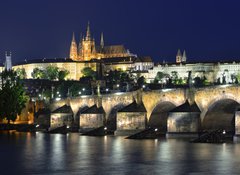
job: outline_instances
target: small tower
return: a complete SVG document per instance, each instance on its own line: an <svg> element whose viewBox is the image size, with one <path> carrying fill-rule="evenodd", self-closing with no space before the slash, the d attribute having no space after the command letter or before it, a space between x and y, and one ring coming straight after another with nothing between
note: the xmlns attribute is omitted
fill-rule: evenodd
<svg viewBox="0 0 240 175"><path fill-rule="evenodd" d="M186 51L184 50L182 58L182 62L184 62L184 64L187 60Z"/></svg>
<svg viewBox="0 0 240 175"><path fill-rule="evenodd" d="M71 43L70 52L70 56L69 57L73 60L78 60L77 47L76 41L75 40L75 36L73 32L73 34Z"/></svg>
<svg viewBox="0 0 240 175"><path fill-rule="evenodd" d="M176 56L176 63L181 63L182 59L182 54L180 50L179 48Z"/></svg>
<svg viewBox="0 0 240 175"><path fill-rule="evenodd" d="M8 55L7 51L5 55L6 56L5 63L5 70L7 70L8 71L12 69L12 62L11 57L11 53L10 51Z"/></svg>
<svg viewBox="0 0 240 175"><path fill-rule="evenodd" d="M103 33L101 33L101 37L100 44L101 49L105 48L104 47L104 40Z"/></svg>

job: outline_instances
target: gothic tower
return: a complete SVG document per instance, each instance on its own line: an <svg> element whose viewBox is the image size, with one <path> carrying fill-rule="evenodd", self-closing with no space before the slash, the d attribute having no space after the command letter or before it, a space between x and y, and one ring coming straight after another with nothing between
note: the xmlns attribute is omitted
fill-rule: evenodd
<svg viewBox="0 0 240 175"><path fill-rule="evenodd" d="M182 62L186 62L187 60L186 51L184 50L182 58Z"/></svg>
<svg viewBox="0 0 240 175"><path fill-rule="evenodd" d="M95 43L94 39L91 38L90 26L89 22L87 28L86 36L82 41L82 59L85 61L91 60L94 56L95 57L96 52L95 47Z"/></svg>
<svg viewBox="0 0 240 175"><path fill-rule="evenodd" d="M180 50L179 48L176 56L176 63L181 63L182 61L182 54Z"/></svg>
<svg viewBox="0 0 240 175"><path fill-rule="evenodd" d="M77 45L75 40L75 36L73 32L73 35L71 43L70 52L70 56L69 57L73 60L78 60Z"/></svg>
<svg viewBox="0 0 240 175"><path fill-rule="evenodd" d="M11 53L10 51L8 55L7 51L5 55L6 56L5 61L5 70L9 71L10 70L12 69L12 62L11 57Z"/></svg>

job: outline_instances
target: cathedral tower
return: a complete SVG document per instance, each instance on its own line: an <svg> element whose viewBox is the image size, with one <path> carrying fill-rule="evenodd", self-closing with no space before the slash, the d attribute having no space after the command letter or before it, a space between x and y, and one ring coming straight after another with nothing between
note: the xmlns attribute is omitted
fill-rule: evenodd
<svg viewBox="0 0 240 175"><path fill-rule="evenodd" d="M179 48L176 56L176 63L181 63L182 61L182 54L180 50Z"/></svg>
<svg viewBox="0 0 240 175"><path fill-rule="evenodd" d="M77 45L75 40L75 36L73 32L73 35L71 43L70 52L70 56L69 57L73 60L78 60Z"/></svg>
<svg viewBox="0 0 240 175"><path fill-rule="evenodd" d="M96 53L95 44L95 43L94 39L91 38L90 25L89 23L88 23L86 35L85 39L82 40L82 58L84 61L88 61L92 59Z"/></svg>

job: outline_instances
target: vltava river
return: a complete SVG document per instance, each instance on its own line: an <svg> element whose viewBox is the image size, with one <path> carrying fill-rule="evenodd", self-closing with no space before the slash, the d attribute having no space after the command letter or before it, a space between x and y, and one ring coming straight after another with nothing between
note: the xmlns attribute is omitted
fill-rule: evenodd
<svg viewBox="0 0 240 175"><path fill-rule="evenodd" d="M77 174L108 174L112 175L123 174L135 175L146 174L201 174L240 174L240 144L234 144L230 143L224 144L203 144L189 143L188 141L171 139L147 140L128 140L121 137L108 136L102 137L95 137L81 136L76 133L66 135L56 134L30 133L6 132L0 132L0 157L1 175L6 174L14 174L18 175L23 174L56 174L60 175Z"/></svg>

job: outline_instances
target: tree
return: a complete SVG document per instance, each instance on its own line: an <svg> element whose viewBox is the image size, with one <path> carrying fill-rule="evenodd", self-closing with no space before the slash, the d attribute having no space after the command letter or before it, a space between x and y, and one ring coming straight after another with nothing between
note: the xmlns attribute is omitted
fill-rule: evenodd
<svg viewBox="0 0 240 175"><path fill-rule="evenodd" d="M17 117L17 115L20 115L23 108L24 108L28 98L25 93L23 85L20 83L20 79L17 75L17 73L11 70L12 71L8 71L4 70L0 75L2 80L2 85L0 91L0 118L3 119L7 119L9 125L11 121L15 121Z"/></svg>
<svg viewBox="0 0 240 175"><path fill-rule="evenodd" d="M155 83L158 83L160 80L161 82L164 77L164 73L162 72L157 72L157 74L154 80Z"/></svg>
<svg viewBox="0 0 240 175"><path fill-rule="evenodd" d="M81 72L82 73L84 77L92 77L92 79L96 79L96 73L93 69L89 67L86 67L82 69Z"/></svg>
<svg viewBox="0 0 240 175"><path fill-rule="evenodd" d="M172 83L176 85L178 80L178 72L174 71L172 71L171 74Z"/></svg>
<svg viewBox="0 0 240 175"><path fill-rule="evenodd" d="M31 72L32 78L37 79L46 79L47 77L46 72L43 70L38 68L34 68L32 74Z"/></svg>
<svg viewBox="0 0 240 175"><path fill-rule="evenodd" d="M236 85L239 81L240 83L240 72L238 72L236 76Z"/></svg>
<svg viewBox="0 0 240 175"><path fill-rule="evenodd" d="M85 87L78 83L73 83L71 87L69 89L70 94L71 92L71 96L75 97L80 95L82 92L81 92L84 87L85 89Z"/></svg>
<svg viewBox="0 0 240 175"><path fill-rule="evenodd" d="M56 80L58 77L58 67L52 66L48 66L46 69L46 74L48 79L51 80Z"/></svg>
<svg viewBox="0 0 240 175"><path fill-rule="evenodd" d="M21 79L26 79L27 75L26 76L26 72L24 68L17 68L16 71L17 76Z"/></svg>
<svg viewBox="0 0 240 175"><path fill-rule="evenodd" d="M69 71L65 70L60 70L58 73L58 80L64 80L69 73Z"/></svg>

